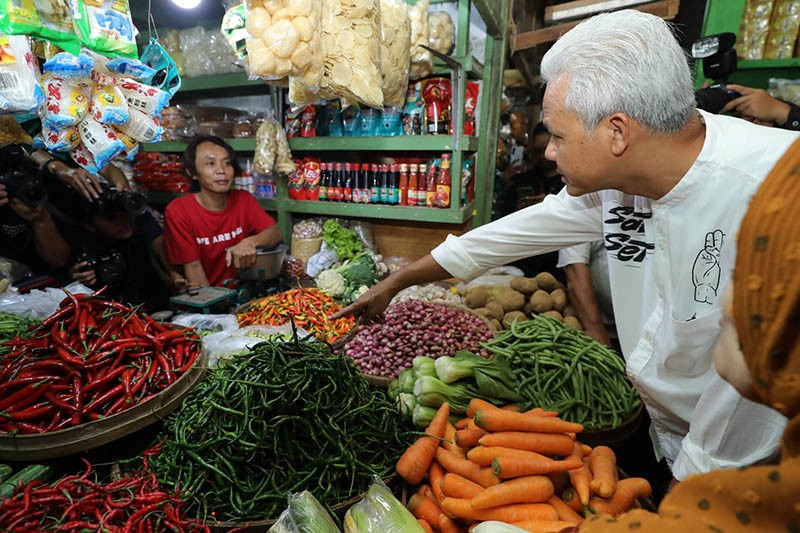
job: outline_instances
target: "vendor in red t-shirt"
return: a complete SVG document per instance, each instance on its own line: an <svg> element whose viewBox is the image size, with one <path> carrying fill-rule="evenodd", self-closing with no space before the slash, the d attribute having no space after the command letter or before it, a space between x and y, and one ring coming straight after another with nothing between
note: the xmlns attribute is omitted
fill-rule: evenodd
<svg viewBox="0 0 800 533"><path fill-rule="evenodd" d="M166 208L164 234L170 263L182 268L188 287L211 286L222 286L224 281L235 277L235 270L251 267L256 261L256 248L273 248L283 239L274 220L267 214L249 192L231 189L235 175L240 173L235 151L219 137L203 136L195 139L188 145L183 155L183 162L187 175L199 183L199 191L173 200Z"/></svg>

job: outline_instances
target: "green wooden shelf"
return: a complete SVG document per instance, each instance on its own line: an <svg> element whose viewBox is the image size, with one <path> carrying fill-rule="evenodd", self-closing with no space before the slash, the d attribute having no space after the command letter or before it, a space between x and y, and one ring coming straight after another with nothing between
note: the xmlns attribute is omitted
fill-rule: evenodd
<svg viewBox="0 0 800 533"><path fill-rule="evenodd" d="M263 80L250 80L245 72L237 72L227 74L182 78L182 83L178 94L182 93L209 90L222 89L227 89L241 87L259 87L270 88Z"/></svg>
<svg viewBox="0 0 800 533"><path fill-rule="evenodd" d="M479 145L477 137L463 136L461 140L460 146L456 148L453 136L448 135L371 137L325 137L295 138L289 139L290 150L300 152L327 151L411 151L444 152L459 149L465 151L476 151ZM165 141L157 143L146 143L142 145L142 149L147 152L183 152L188 143L177 141ZM250 138L225 140L237 151L248 152L254 151L256 147L255 139Z"/></svg>
<svg viewBox="0 0 800 533"><path fill-rule="evenodd" d="M423 135L422 136L368 137L323 137L295 138L289 139L289 145L292 151L302 152L315 151L420 151L437 152L457 150L474 151L478 150L478 138L466 136L461 138L460 146L457 147L452 135Z"/></svg>
<svg viewBox="0 0 800 533"><path fill-rule="evenodd" d="M473 216L473 206L444 209L424 207L414 207L392 206L376 204L362 204L331 202L267 199L262 198L257 201L267 211L276 211L283 210L289 213L334 216L372 218L441 223L453 223L460 224L465 222ZM180 193L160 192L149 192L147 196L149 203L156 205L167 205L171 200L184 195Z"/></svg>
<svg viewBox="0 0 800 533"><path fill-rule="evenodd" d="M800 67L800 58L794 57L795 58L773 59L749 60L740 60L738 63L738 70L744 70L769 69L782 68L796 68Z"/></svg>

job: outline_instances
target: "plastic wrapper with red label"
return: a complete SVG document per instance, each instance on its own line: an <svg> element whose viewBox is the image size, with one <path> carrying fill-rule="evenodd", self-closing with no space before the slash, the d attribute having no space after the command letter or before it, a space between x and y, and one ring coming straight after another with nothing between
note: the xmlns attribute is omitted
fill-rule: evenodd
<svg viewBox="0 0 800 533"><path fill-rule="evenodd" d="M180 161L180 156L176 154L140 153L134 157L133 180L140 188L153 192L176 192L185 193L191 191L190 180L184 172L183 166Z"/></svg>
<svg viewBox="0 0 800 533"><path fill-rule="evenodd" d="M479 82L467 82L465 101L465 109L464 130L464 134L470 136L475 135L477 131L476 119L480 85Z"/></svg>
<svg viewBox="0 0 800 533"><path fill-rule="evenodd" d="M118 126L119 130L140 142L156 142L160 141L163 130L154 117L141 112L135 109L129 109L130 117L126 123Z"/></svg>
<svg viewBox="0 0 800 533"><path fill-rule="evenodd" d="M304 107L301 117L300 137L316 137L316 108L312 105Z"/></svg>
<svg viewBox="0 0 800 533"><path fill-rule="evenodd" d="M319 200L319 190L321 171L320 166L320 162L317 158L307 157L303 161L303 191L304 189L303 199L315 201Z"/></svg>
<svg viewBox="0 0 800 533"><path fill-rule="evenodd" d="M109 163L111 159L121 153L125 148L124 144L120 141L111 127L97 121L91 116L87 116L78 125L82 143L91 153L98 168L102 169Z"/></svg>
<svg viewBox="0 0 800 533"><path fill-rule="evenodd" d="M295 200L305 200L305 195L304 182L305 176L303 166L303 161L300 159L293 160L295 167L294 171L288 174L288 184L289 198Z"/></svg>
<svg viewBox="0 0 800 533"><path fill-rule="evenodd" d="M119 87L126 99L129 106L149 115L160 117L163 109L169 104L170 94L157 88L146 85L132 79L122 78L119 82Z"/></svg>
<svg viewBox="0 0 800 533"><path fill-rule="evenodd" d="M73 161L93 175L97 175L101 167L98 166L90 150L82 142L70 151L70 156Z"/></svg>
<svg viewBox="0 0 800 533"><path fill-rule="evenodd" d="M0 34L0 113L30 112L35 111L44 100L44 95L39 85L38 68L25 36Z"/></svg>
<svg viewBox="0 0 800 533"><path fill-rule="evenodd" d="M41 138L44 145L49 151L56 152L66 152L76 147L81 140L77 126L72 126L59 129L53 129L48 126L43 124L41 134Z"/></svg>
<svg viewBox="0 0 800 533"><path fill-rule="evenodd" d="M95 84L90 109L91 114L94 119L102 124L119 125L128 122L130 115L127 103L121 91L116 87L110 84L107 85Z"/></svg>
<svg viewBox="0 0 800 533"><path fill-rule="evenodd" d="M46 96L46 105L39 111L43 125L55 130L75 125L82 120L87 113L89 108L91 88L84 82L85 78L62 78L47 74L42 78L42 83Z"/></svg>
<svg viewBox="0 0 800 533"><path fill-rule="evenodd" d="M426 133L431 134L449 134L451 126L450 122L451 114L451 104L452 94L451 81L447 78L438 77L429 79L424 82L422 93L422 98L425 104Z"/></svg>

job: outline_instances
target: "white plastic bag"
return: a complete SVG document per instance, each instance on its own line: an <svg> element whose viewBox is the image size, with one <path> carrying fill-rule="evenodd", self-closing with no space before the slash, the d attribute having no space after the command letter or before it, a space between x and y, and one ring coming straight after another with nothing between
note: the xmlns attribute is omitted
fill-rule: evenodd
<svg viewBox="0 0 800 533"><path fill-rule="evenodd" d="M225 330L205 336L202 340L208 355L209 366L216 366L220 359L228 358L243 354L252 347L267 340L278 341L284 339L288 342L293 336L291 323L278 326L255 325L233 330ZM297 328L297 337L302 338L308 337L309 342L313 340L308 331L302 328Z"/></svg>
<svg viewBox="0 0 800 533"><path fill-rule="evenodd" d="M6 35L0 34L0 113L30 112L35 111L44 100L44 93L39 85L38 68L25 35Z"/></svg>
<svg viewBox="0 0 800 533"><path fill-rule="evenodd" d="M78 282L74 282L63 288L55 288L35 289L25 294L21 294L12 288L0 294L0 311L25 317L46 318L57 311L60 303L66 296L65 291L74 294L84 293L89 295L93 292L90 288Z"/></svg>
<svg viewBox="0 0 800 533"><path fill-rule="evenodd" d="M235 315L231 314L210 314L188 313L184 313L176 316L171 322L174 324L195 329L199 331L209 331L213 332L226 331L232 331L238 329L238 322Z"/></svg>

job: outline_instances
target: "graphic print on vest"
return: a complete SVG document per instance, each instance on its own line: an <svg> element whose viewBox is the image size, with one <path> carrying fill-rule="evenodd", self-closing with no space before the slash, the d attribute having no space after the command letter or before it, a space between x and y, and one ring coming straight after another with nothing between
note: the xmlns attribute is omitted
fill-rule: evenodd
<svg viewBox="0 0 800 533"><path fill-rule="evenodd" d="M695 288L695 301L699 303L714 304L718 296L721 270L719 261L724 237L724 232L718 229L706 234L704 246L697 255L692 268L692 281Z"/></svg>
<svg viewBox="0 0 800 533"><path fill-rule="evenodd" d="M655 245L646 241L645 221L651 218L652 214L648 212L636 212L633 206L620 205L609 209L607 217L604 221L605 226L605 245L610 257L632 266L637 266L645 261L647 254L655 250ZM618 228L618 232L614 232L614 226Z"/></svg>

